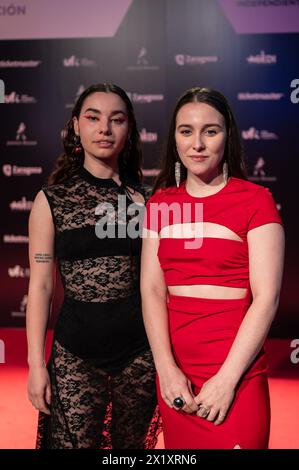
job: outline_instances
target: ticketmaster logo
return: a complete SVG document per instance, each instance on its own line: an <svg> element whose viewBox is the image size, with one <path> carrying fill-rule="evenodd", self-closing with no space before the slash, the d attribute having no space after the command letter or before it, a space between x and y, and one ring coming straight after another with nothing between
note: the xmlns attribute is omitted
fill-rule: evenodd
<svg viewBox="0 0 299 470"><path fill-rule="evenodd" d="M0 103L4 103L5 101L5 86L4 81L0 79Z"/></svg>
<svg viewBox="0 0 299 470"><path fill-rule="evenodd" d="M242 92L238 93L238 100L243 101L255 101L259 100L274 101L280 100L284 95L283 93L269 92L271 93L261 93L253 92L255 93L247 92Z"/></svg>

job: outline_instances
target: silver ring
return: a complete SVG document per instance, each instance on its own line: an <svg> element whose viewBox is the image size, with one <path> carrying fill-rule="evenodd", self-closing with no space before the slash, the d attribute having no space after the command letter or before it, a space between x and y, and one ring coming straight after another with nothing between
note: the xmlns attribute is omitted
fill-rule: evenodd
<svg viewBox="0 0 299 470"><path fill-rule="evenodd" d="M201 413L202 412L204 413L199 415L203 418L205 418L209 415L210 411L211 410L209 410L203 406L200 406L198 411Z"/></svg>

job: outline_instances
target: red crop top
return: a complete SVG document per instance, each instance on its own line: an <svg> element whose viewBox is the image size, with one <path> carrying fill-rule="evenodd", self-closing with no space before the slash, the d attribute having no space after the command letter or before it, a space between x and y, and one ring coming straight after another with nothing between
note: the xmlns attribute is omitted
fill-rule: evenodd
<svg viewBox="0 0 299 470"><path fill-rule="evenodd" d="M181 183L180 188L172 187L158 190L147 202L144 223L144 227L155 232L154 236L159 236L159 247L157 253L167 286L176 285L185 285L206 284L230 287L249 288L249 261L247 237L248 231L259 226L272 222L282 224L281 219L270 191L264 187L245 180L234 177L230 177L226 186L216 193L205 197L193 197L186 191L186 182ZM197 227L197 237L189 233L178 233L183 227L187 228L186 223L191 227ZM189 245L185 242L198 241L197 245ZM204 232L199 233L200 226ZM204 223L194 225L198 221ZM167 233L168 229L175 233Z"/></svg>

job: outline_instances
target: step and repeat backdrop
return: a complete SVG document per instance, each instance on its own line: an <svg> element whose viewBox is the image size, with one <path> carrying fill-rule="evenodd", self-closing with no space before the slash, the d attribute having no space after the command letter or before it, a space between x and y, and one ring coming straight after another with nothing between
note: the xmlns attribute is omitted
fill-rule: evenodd
<svg viewBox="0 0 299 470"><path fill-rule="evenodd" d="M89 0L82 1L36 0L8 2L0 1L0 145L1 167L1 273L0 326L24 326L29 276L28 249L28 217L35 196L45 181L62 149L61 140L62 130L78 95L90 84L107 81L114 82L126 90L134 104L144 151L144 176L149 185L158 171L160 154L166 137L169 119L176 100L183 91L192 86L208 86L222 91L231 104L239 123L247 160L249 179L270 189L284 220L287 238L287 248L284 281L279 311L270 333L274 336L293 336L299 329L298 300L298 282L299 250L298 246L299 128L299 1L215 0ZM53 311L54 318L62 295L58 289Z"/></svg>

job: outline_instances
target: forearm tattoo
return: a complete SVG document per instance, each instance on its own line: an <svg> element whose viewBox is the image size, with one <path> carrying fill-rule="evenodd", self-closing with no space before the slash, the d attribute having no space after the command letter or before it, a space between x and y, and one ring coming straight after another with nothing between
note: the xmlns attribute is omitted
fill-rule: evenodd
<svg viewBox="0 0 299 470"><path fill-rule="evenodd" d="M38 263L48 263L52 260L52 256L50 254L46 253L36 253L34 256L35 261Z"/></svg>

